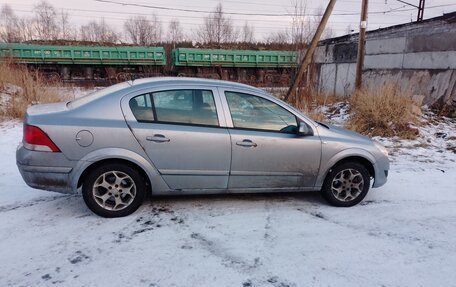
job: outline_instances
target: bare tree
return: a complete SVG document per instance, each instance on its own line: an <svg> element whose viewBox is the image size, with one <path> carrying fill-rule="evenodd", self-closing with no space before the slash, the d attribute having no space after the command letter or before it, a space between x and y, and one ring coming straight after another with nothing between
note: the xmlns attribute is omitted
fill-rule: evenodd
<svg viewBox="0 0 456 287"><path fill-rule="evenodd" d="M316 28L314 29L312 21L306 14L307 10L307 0L292 0L291 3L294 10L292 14L291 37L292 44L295 46L295 51L302 51L311 39L313 35Z"/></svg>
<svg viewBox="0 0 456 287"><path fill-rule="evenodd" d="M170 43L176 43L182 41L184 37L181 25L180 24L179 20L175 19L174 19L170 21L168 29L168 34L167 41Z"/></svg>
<svg viewBox="0 0 456 287"><path fill-rule="evenodd" d="M317 26L313 27L313 19L307 15L307 0L291 0L291 5L293 8L291 20L291 26L289 30L285 30L273 33L267 37L267 42L272 43L289 43L293 44L295 50L299 52L303 50L311 39L314 33Z"/></svg>
<svg viewBox="0 0 456 287"><path fill-rule="evenodd" d="M152 21L143 16L135 16L128 19L124 24L124 29L126 33L128 38L135 44L140 45L148 45L160 42L161 39L162 27L161 23L158 18L154 15L152 15Z"/></svg>
<svg viewBox="0 0 456 287"><path fill-rule="evenodd" d="M75 32L70 22L68 12L67 12L63 10L59 13L58 21L59 33L59 37L62 39L70 40L74 40L76 37Z"/></svg>
<svg viewBox="0 0 456 287"><path fill-rule="evenodd" d="M91 42L99 41L98 36L98 26L97 22L93 21L92 21L87 24L80 27L80 36L81 40L86 41L93 41Z"/></svg>
<svg viewBox="0 0 456 287"><path fill-rule="evenodd" d="M157 43L161 41L162 39L162 35L163 31L162 24L158 17L156 15L152 14L151 19L151 21L150 21L153 28L151 35L151 42L153 43Z"/></svg>
<svg viewBox="0 0 456 287"><path fill-rule="evenodd" d="M35 33L34 20L30 18L19 18L18 21L18 27L20 36L19 37L21 41L26 41L33 40L34 38Z"/></svg>
<svg viewBox="0 0 456 287"><path fill-rule="evenodd" d="M85 41L100 42L106 42L113 43L118 40L118 36L116 32L107 25L103 18L97 23L96 21L92 21L87 24L80 27L81 35L81 40Z"/></svg>
<svg viewBox="0 0 456 287"><path fill-rule="evenodd" d="M254 41L254 30L253 26L249 25L247 21L246 21L243 27L242 26L240 41L242 42L249 43L253 43Z"/></svg>
<svg viewBox="0 0 456 287"><path fill-rule="evenodd" d="M290 43L290 34L288 30L286 29L283 30L271 33L266 39L266 42L270 44L281 44Z"/></svg>
<svg viewBox="0 0 456 287"><path fill-rule="evenodd" d="M34 12L35 28L36 34L39 39L52 40L58 39L59 33L59 28L57 22L57 13L54 7L45 1L42 1L34 7Z"/></svg>
<svg viewBox="0 0 456 287"><path fill-rule="evenodd" d="M291 30L283 30L271 34L265 39L269 43L289 43L293 44L294 48L298 53L303 52L307 45L313 37L323 16L323 8L317 9L316 16L309 16L307 12L307 0L290 0L293 8L291 26ZM333 31L330 27L326 27L324 32L321 38L323 39L332 37Z"/></svg>
<svg viewBox="0 0 456 287"><path fill-rule="evenodd" d="M233 26L231 18L225 16L223 10L222 4L220 2L216 7L214 11L209 16L204 19L204 23L196 32L197 39L201 42L208 43L215 43L219 45L226 42L235 42L238 37L238 32Z"/></svg>
<svg viewBox="0 0 456 287"><path fill-rule="evenodd" d="M317 16L314 16L314 18L312 24L312 38L315 33L318 27L318 26L322 19L324 13L324 9L325 8L321 7L317 10ZM334 30L328 25L327 24L321 36L321 40L330 38L334 36Z"/></svg>
<svg viewBox="0 0 456 287"><path fill-rule="evenodd" d="M8 4L3 4L0 13L0 18L1 16L0 23L1 27L0 32L0 39L5 42L17 42L21 41L19 26L19 20L12 9Z"/></svg>

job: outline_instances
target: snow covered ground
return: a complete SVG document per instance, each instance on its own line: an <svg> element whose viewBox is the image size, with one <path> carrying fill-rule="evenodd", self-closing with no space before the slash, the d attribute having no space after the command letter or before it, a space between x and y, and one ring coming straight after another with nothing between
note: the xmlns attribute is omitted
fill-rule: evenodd
<svg viewBox="0 0 456 287"><path fill-rule="evenodd" d="M393 139L380 139L393 154L389 181L384 187L372 190L360 205L350 208L336 208L328 206L317 193L170 197L151 197L134 215L117 219L106 219L96 216L87 209L80 195L64 195L31 189L24 184L15 165L15 151L17 143L21 140L22 124L18 122L3 122L0 126L0 286L273 286L456 286L456 153L456 122L448 120L436 122L421 129L422 136L412 142Z"/></svg>

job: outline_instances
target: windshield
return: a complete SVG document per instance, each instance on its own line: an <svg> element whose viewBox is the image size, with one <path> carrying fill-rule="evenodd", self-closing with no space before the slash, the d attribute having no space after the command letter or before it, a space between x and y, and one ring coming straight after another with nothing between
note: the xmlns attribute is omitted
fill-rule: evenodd
<svg viewBox="0 0 456 287"><path fill-rule="evenodd" d="M123 82L97 91L76 99L72 101L67 104L68 108L76 108L81 106L87 103L102 97L106 95L123 89L130 86L131 85L127 82Z"/></svg>

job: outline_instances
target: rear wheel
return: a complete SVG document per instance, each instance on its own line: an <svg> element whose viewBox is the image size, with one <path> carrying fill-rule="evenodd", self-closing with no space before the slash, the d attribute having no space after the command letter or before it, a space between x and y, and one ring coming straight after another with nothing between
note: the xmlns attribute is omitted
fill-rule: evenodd
<svg viewBox="0 0 456 287"><path fill-rule="evenodd" d="M370 186L370 176L368 171L362 164L355 162L347 162L336 166L329 172L326 178L321 191L323 197L332 205L340 207L350 207L355 205L362 201L367 194Z"/></svg>
<svg viewBox="0 0 456 287"><path fill-rule="evenodd" d="M137 170L127 165L113 163L97 167L89 173L82 186L82 194L85 202L90 210L103 217L120 217L128 215L132 213L139 208L143 201L145 193L145 187L144 180Z"/></svg>

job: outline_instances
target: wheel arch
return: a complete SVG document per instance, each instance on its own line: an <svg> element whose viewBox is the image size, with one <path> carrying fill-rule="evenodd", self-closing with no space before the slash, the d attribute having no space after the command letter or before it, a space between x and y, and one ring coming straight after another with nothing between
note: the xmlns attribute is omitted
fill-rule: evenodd
<svg viewBox="0 0 456 287"><path fill-rule="evenodd" d="M107 158L92 163L84 169L78 179L77 184L77 188L81 187L84 179L91 171L100 166L108 164L113 164L113 163L126 165L131 167L138 171L141 176L145 181L147 190L147 192L151 192L151 181L144 169L137 164L131 161L125 159L119 158Z"/></svg>
<svg viewBox="0 0 456 287"><path fill-rule="evenodd" d="M81 187L84 177L89 171L96 167L106 163L113 162L123 163L133 167L136 169L142 174L149 185L150 189L154 191L170 190L167 184L166 184L157 170L149 161L139 154L132 151L119 148L108 148L95 151L87 155L78 162L77 166L73 169L71 183L72 181L72 189L75 191Z"/></svg>
<svg viewBox="0 0 456 287"><path fill-rule="evenodd" d="M364 157L360 156L351 156L341 159L333 165L331 166L329 170L327 170L326 174L333 168L338 165L349 162L355 162L359 163L365 167L368 171L371 177L375 177L375 171L373 163Z"/></svg>
<svg viewBox="0 0 456 287"><path fill-rule="evenodd" d="M321 187L325 179L330 171L336 166L343 163L350 162L357 162L363 165L368 171L371 177L375 178L375 158L371 154L366 151L360 150L345 150L335 155L328 161L326 165L321 166L320 172L315 185L317 187Z"/></svg>

